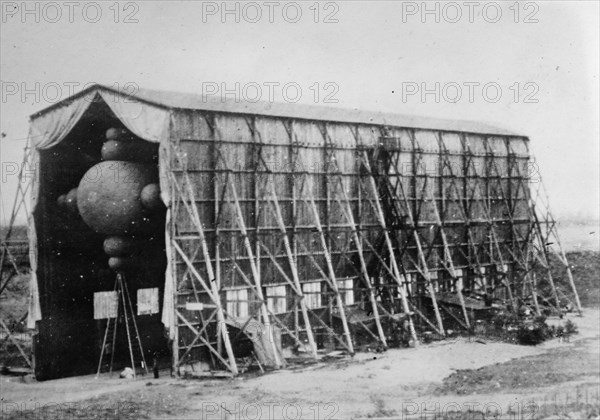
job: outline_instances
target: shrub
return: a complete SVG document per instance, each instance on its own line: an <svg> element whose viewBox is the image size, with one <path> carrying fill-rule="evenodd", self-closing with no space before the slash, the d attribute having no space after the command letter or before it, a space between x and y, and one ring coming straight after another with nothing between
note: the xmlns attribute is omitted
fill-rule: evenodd
<svg viewBox="0 0 600 420"><path fill-rule="evenodd" d="M570 335L577 334L578 332L578 328L576 324L570 320L567 320L564 327L564 332L566 335Z"/></svg>
<svg viewBox="0 0 600 420"><path fill-rule="evenodd" d="M533 323L520 326L517 332L517 340L519 344L526 345L536 345L541 343L545 341L550 335L550 330L548 326L544 323Z"/></svg>

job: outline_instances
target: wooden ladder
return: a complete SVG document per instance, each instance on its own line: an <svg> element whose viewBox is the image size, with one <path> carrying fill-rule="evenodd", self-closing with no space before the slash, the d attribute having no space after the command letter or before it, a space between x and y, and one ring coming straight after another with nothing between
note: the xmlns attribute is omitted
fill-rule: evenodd
<svg viewBox="0 0 600 420"><path fill-rule="evenodd" d="M114 357L116 350L117 329L120 319L125 325L129 353L134 379L136 376L136 355L140 357L139 361L142 368L146 374L149 373L144 353L133 307L124 274L118 271L116 278L115 285L115 290L117 293L117 313L115 318L108 318L103 340L101 353L96 376L97 379L100 374L106 352L106 346L108 338L111 337L112 343L110 357L109 371L112 376Z"/></svg>

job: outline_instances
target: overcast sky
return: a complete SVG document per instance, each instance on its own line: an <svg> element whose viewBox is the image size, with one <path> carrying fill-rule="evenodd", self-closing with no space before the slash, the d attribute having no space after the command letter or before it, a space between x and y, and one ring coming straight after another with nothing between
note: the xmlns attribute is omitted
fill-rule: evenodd
<svg viewBox="0 0 600 420"><path fill-rule="evenodd" d="M200 93L216 86L222 95L222 87L235 91L239 81L239 98L311 103L417 115L485 121L528 135L555 212L560 217L598 217L599 187L599 2L522 2L426 3L430 13L424 13L422 2L362 1L334 2L284 2L228 3L231 13L225 14L221 2L180 1L122 2L117 9L114 2L53 3L52 7L31 1L23 11L23 2L2 2L1 45L1 74L2 86L1 131L7 135L2 140L2 224L8 217L16 185L12 162L20 162L28 125L28 116L92 82L133 89L140 87ZM423 87L431 92L421 96Z"/></svg>

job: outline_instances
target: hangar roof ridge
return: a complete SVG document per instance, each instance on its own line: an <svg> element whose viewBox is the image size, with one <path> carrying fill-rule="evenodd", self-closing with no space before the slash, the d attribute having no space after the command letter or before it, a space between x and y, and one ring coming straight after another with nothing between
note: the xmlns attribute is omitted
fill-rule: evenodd
<svg viewBox="0 0 600 420"><path fill-rule="evenodd" d="M318 105L294 103L255 101L257 102L241 101L230 98L219 98L193 93L187 93L140 88L130 93L99 84L95 84L31 115L32 120L60 106L78 98L94 90L105 90L121 96L129 97L145 103L163 108L177 110L195 110L247 115L253 115L344 123L348 123L439 130L444 131L506 136L527 137L510 130L487 123L472 121L447 119L373 111Z"/></svg>

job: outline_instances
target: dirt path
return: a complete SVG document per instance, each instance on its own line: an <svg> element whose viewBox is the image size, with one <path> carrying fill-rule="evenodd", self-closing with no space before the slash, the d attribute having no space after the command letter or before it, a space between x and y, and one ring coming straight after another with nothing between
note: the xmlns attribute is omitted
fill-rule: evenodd
<svg viewBox="0 0 600 420"><path fill-rule="evenodd" d="M463 339L441 342L416 349L391 350L385 353L365 353L333 363L319 363L302 369L277 371L259 377L201 381L172 379L164 376L157 380L144 377L137 380L112 379L105 375L97 380L90 376L26 384L21 378L0 377L0 388L4 418L45 418L40 412L60 418L110 418L237 419L302 419L379 417L422 418L425 412L440 417L451 411L467 414L469 407L476 412L487 411L490 419L494 413L513 419L540 418L539 414L551 416L563 406L571 413L580 407L598 406L600 332L599 327L600 311L588 308L583 318L573 317L581 332L569 343L559 343L556 339L535 347L496 343L483 344Z"/></svg>

